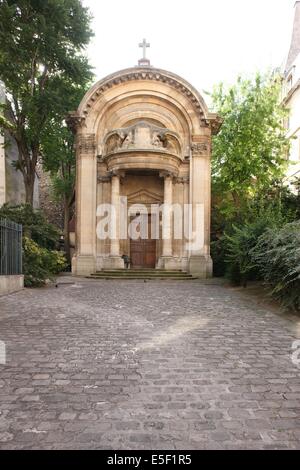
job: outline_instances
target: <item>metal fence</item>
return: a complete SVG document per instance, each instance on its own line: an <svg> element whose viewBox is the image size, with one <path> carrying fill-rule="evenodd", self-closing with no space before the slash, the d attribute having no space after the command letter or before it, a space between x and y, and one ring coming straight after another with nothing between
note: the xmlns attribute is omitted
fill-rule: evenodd
<svg viewBox="0 0 300 470"><path fill-rule="evenodd" d="M17 224L6 219L0 219L0 275L17 275L22 274L22 225Z"/></svg>

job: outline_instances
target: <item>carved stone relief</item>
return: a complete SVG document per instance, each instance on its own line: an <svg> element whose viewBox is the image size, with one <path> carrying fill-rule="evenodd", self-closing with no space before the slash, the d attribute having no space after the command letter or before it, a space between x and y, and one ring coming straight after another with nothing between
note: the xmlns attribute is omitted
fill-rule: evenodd
<svg viewBox="0 0 300 470"><path fill-rule="evenodd" d="M159 150L177 155L181 155L182 151L180 142L178 136L173 132L167 129L158 127L144 121L142 121L128 128L117 129L109 133L104 140L104 155L106 155L124 150L136 150L140 149L147 150Z"/></svg>
<svg viewBox="0 0 300 470"><path fill-rule="evenodd" d="M197 156L206 155L209 153L210 149L210 145L207 143L193 143L191 147L193 154L193 155Z"/></svg>
<svg viewBox="0 0 300 470"><path fill-rule="evenodd" d="M93 134L87 134L81 135L79 134L77 138L77 145L80 152L81 153L88 154L95 153L96 147L95 139L95 135Z"/></svg>

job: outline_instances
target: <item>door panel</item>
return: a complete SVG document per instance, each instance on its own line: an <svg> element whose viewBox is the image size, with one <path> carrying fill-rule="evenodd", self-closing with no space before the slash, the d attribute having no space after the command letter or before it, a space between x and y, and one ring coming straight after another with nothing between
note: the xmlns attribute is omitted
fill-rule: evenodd
<svg viewBox="0 0 300 470"><path fill-rule="evenodd" d="M156 240L151 240L151 217L149 214L148 219L148 235L149 239L143 239L141 238L137 240L130 240L130 248L131 268L155 268L156 264Z"/></svg>

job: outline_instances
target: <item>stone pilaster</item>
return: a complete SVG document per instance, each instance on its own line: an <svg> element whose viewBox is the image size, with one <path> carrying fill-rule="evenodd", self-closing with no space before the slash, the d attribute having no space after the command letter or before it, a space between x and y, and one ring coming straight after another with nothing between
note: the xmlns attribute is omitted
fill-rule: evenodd
<svg viewBox="0 0 300 470"><path fill-rule="evenodd" d="M95 272L96 268L96 203L97 199L96 195L97 187L97 164L95 138L95 134L85 134L80 127L77 134L77 172L76 176L77 180L76 185L77 189L76 200L76 247L75 256L73 260L73 273L76 275L89 275Z"/></svg>
<svg viewBox="0 0 300 470"><path fill-rule="evenodd" d="M203 278L211 277L212 273L212 261L210 255L210 234L211 186L211 165L210 161L211 149L211 136L209 128L204 135L193 136L193 141L191 145L192 156L191 163L191 198L190 202L192 209L192 230L193 238L189 253L189 269L191 273L198 277ZM199 183L199 175L202 175L201 185Z"/></svg>

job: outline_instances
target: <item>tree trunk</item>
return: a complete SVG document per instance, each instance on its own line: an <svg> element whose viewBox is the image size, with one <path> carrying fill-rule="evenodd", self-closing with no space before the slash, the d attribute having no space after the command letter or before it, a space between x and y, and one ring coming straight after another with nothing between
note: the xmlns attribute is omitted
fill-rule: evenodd
<svg viewBox="0 0 300 470"><path fill-rule="evenodd" d="M38 145L34 148L31 154L26 144L26 141L21 131L18 137L14 136L16 140L18 148L19 158L19 167L18 169L22 172L25 190L25 202L33 208L34 196L34 190L36 174L36 166L38 155Z"/></svg>
<svg viewBox="0 0 300 470"><path fill-rule="evenodd" d="M71 263L70 242L69 224L70 220L70 205L68 200L65 196L64 201L64 244L66 255L67 261L70 265Z"/></svg>
<svg viewBox="0 0 300 470"><path fill-rule="evenodd" d="M26 203L30 205L31 207L33 206L34 198L34 193L35 177L35 173L33 178L31 174L29 177L27 176L24 177L25 193L25 199Z"/></svg>

